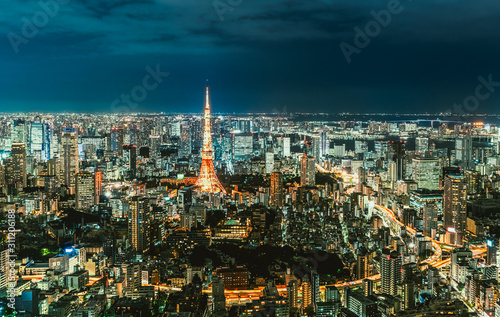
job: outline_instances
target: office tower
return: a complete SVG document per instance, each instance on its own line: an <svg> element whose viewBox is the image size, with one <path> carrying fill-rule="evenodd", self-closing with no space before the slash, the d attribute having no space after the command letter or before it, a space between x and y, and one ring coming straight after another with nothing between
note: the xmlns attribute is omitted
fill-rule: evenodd
<svg viewBox="0 0 500 317"><path fill-rule="evenodd" d="M315 304L319 302L320 298L320 287L319 282L320 284L319 275L317 272L318 271L313 270L311 273L311 292L312 304Z"/></svg>
<svg viewBox="0 0 500 317"><path fill-rule="evenodd" d="M436 235L438 219L438 208L436 204L437 203L426 203L426 204L423 209L423 234L434 239Z"/></svg>
<svg viewBox="0 0 500 317"><path fill-rule="evenodd" d="M8 284L8 276L10 267L9 264L9 248L5 248L0 251L0 296L5 297L6 297L6 293Z"/></svg>
<svg viewBox="0 0 500 317"><path fill-rule="evenodd" d="M450 276L452 284L456 286L456 285L461 283L465 283L465 274L462 273L473 264L474 267L473 260L473 254L471 250L466 247L464 248L457 248L453 249L451 253Z"/></svg>
<svg viewBox="0 0 500 317"><path fill-rule="evenodd" d="M370 269L371 257L369 253L365 250L361 249L358 250L356 265L357 271L356 270L357 279L360 280L364 279L370 276Z"/></svg>
<svg viewBox="0 0 500 317"><path fill-rule="evenodd" d="M467 191L467 195L476 195L480 193L481 185L481 173L477 171L464 171L464 176L466 180Z"/></svg>
<svg viewBox="0 0 500 317"><path fill-rule="evenodd" d="M179 146L179 157L189 158L192 154L192 145L191 128L188 122L183 122L181 125L180 145Z"/></svg>
<svg viewBox="0 0 500 317"><path fill-rule="evenodd" d="M32 122L31 124L30 135L30 147L29 151L30 155L34 156L37 161L43 160L42 159L42 152L44 140L43 141L44 126L40 121L38 118L37 122Z"/></svg>
<svg viewBox="0 0 500 317"><path fill-rule="evenodd" d="M321 153L320 149L321 147L321 142L320 135L313 135L312 138L312 153L311 151L312 156L314 156L317 161L319 161L321 157L320 155Z"/></svg>
<svg viewBox="0 0 500 317"><path fill-rule="evenodd" d="M81 172L76 175L76 209L87 209L94 205L96 200L95 186L94 181L94 177L92 173L88 172Z"/></svg>
<svg viewBox="0 0 500 317"><path fill-rule="evenodd" d="M60 180L61 184L70 187L75 187L75 174L79 172L79 155L78 150L77 135L75 131L71 128L67 128L63 130L61 137L60 150L61 175Z"/></svg>
<svg viewBox="0 0 500 317"><path fill-rule="evenodd" d="M238 130L243 133L251 133L252 131L252 121L250 120L239 120L237 123L237 130Z"/></svg>
<svg viewBox="0 0 500 317"><path fill-rule="evenodd" d="M250 159L253 155L253 138L252 134L246 134L240 133L242 134L233 134L233 140L232 145L233 147L232 152L234 160L246 160Z"/></svg>
<svg viewBox="0 0 500 317"><path fill-rule="evenodd" d="M381 283L382 293L392 295L397 295L397 286L401 281L401 274L402 258L400 254L396 251L390 251L390 249L384 248L381 259Z"/></svg>
<svg viewBox="0 0 500 317"><path fill-rule="evenodd" d="M397 166L396 162L392 162L392 161L388 163L387 172L388 175L387 176L389 188L394 189L396 189L397 175Z"/></svg>
<svg viewBox="0 0 500 317"><path fill-rule="evenodd" d="M124 145L123 148L123 160L125 171L126 169L127 180L134 180L136 177L137 171L136 173L137 163L137 147L134 145Z"/></svg>
<svg viewBox="0 0 500 317"><path fill-rule="evenodd" d="M334 156L340 158L345 156L345 144L341 144L343 145L334 145Z"/></svg>
<svg viewBox="0 0 500 317"><path fill-rule="evenodd" d="M208 85L205 88L204 115L204 124L202 162L200 168L200 172L196 184L202 192L216 193L219 192L225 193L225 190L219 181L214 169L213 158L211 126L211 112L210 89Z"/></svg>
<svg viewBox="0 0 500 317"><path fill-rule="evenodd" d="M149 217L149 203L147 198L143 197L136 196L131 199L129 209L128 221L128 225L129 239L132 246L138 253L142 253L148 249Z"/></svg>
<svg viewBox="0 0 500 317"><path fill-rule="evenodd" d="M275 169L274 162L274 152L273 148L268 148L265 155L265 168L266 174L270 174L270 173L274 172L274 167Z"/></svg>
<svg viewBox="0 0 500 317"><path fill-rule="evenodd" d="M181 135L181 122L179 121L175 121L171 123L170 128L170 137L180 137Z"/></svg>
<svg viewBox="0 0 500 317"><path fill-rule="evenodd" d="M50 124L44 124L43 127L43 133L42 154L42 160L45 160L43 161L49 160L53 158L53 130Z"/></svg>
<svg viewBox="0 0 500 317"><path fill-rule="evenodd" d="M293 280L288 283L287 287L287 291L288 303L290 308L299 308L298 297L298 292L299 288L297 280Z"/></svg>
<svg viewBox="0 0 500 317"><path fill-rule="evenodd" d="M396 172L396 181L404 180L406 176L406 158L405 141L390 141L389 144L389 159L391 162L395 162Z"/></svg>
<svg viewBox="0 0 500 317"><path fill-rule="evenodd" d="M271 173L270 189L271 193L271 205L273 206L282 207L283 205L283 176L281 172L275 172Z"/></svg>
<svg viewBox="0 0 500 317"><path fill-rule="evenodd" d="M409 263L402 266L403 291L403 295L404 309L407 310L415 308L415 275L417 267L416 268L416 263Z"/></svg>
<svg viewBox="0 0 500 317"><path fill-rule="evenodd" d="M316 170L315 161L313 157L305 155L303 155L301 159L301 168L300 172L301 182L301 186L315 186L315 180Z"/></svg>
<svg viewBox="0 0 500 317"><path fill-rule="evenodd" d="M366 296L371 296L373 293L373 281L369 279L364 279L362 282L363 295Z"/></svg>
<svg viewBox="0 0 500 317"><path fill-rule="evenodd" d="M412 167L413 172L412 176L414 181L417 182L418 188L433 190L439 190L439 185L440 169L439 160L435 159L419 158L413 158L413 169Z"/></svg>
<svg viewBox="0 0 500 317"><path fill-rule="evenodd" d="M25 144L21 143L13 143L11 149L11 156L6 162L6 168L5 173L6 177L6 181L9 187L9 188L16 189L21 192L23 188L27 186L27 170L26 151Z"/></svg>
<svg viewBox="0 0 500 317"><path fill-rule="evenodd" d="M223 281L217 276L213 276L212 286L213 308L213 312L225 312L226 310L226 299L224 291L225 291L225 287Z"/></svg>
<svg viewBox="0 0 500 317"><path fill-rule="evenodd" d="M27 126L25 120L21 119L17 119L19 120L15 120L12 122L11 131L11 139L12 143L21 143L28 144L28 131Z"/></svg>
<svg viewBox="0 0 500 317"><path fill-rule="evenodd" d="M496 266L497 264L497 250L498 252L497 246L496 246L494 241L490 239L491 240L487 240L487 256L486 265L491 266Z"/></svg>
<svg viewBox="0 0 500 317"><path fill-rule="evenodd" d="M117 155L120 156L122 155L122 151L124 142L124 137L123 128L117 127L113 127L111 130L111 134L110 138L111 146L110 150Z"/></svg>
<svg viewBox="0 0 500 317"><path fill-rule="evenodd" d="M320 133L320 144L319 157L322 158L326 157L329 153L330 145L330 143L328 135L328 131L327 129L323 129Z"/></svg>
<svg viewBox="0 0 500 317"><path fill-rule="evenodd" d="M141 271L140 264L136 263L130 263L128 264L122 264L125 268L124 272L126 275L126 294L131 297L132 293L140 288L141 284Z"/></svg>
<svg viewBox="0 0 500 317"><path fill-rule="evenodd" d="M474 170L473 153L472 137L470 133L468 133L464 136L458 137L455 141L455 150L456 160L460 162L460 166L467 170Z"/></svg>
<svg viewBox="0 0 500 317"><path fill-rule="evenodd" d="M312 287L309 276L307 273L302 279L301 291L302 293L302 308L304 309L312 305L313 304L312 299Z"/></svg>
<svg viewBox="0 0 500 317"><path fill-rule="evenodd" d="M374 141L374 148L379 158L387 159L388 147L388 142L386 141Z"/></svg>
<svg viewBox="0 0 500 317"><path fill-rule="evenodd" d="M354 313L359 317L376 317L378 314L377 303L374 301L356 292L351 291L348 295L348 303L347 307L350 311Z"/></svg>
<svg viewBox="0 0 500 317"><path fill-rule="evenodd" d="M457 233L457 237L455 239L456 244L461 244L462 239L464 236L466 227L467 207L467 190L465 177L461 175L446 175L444 182L443 204L444 226L448 231Z"/></svg>
<svg viewBox="0 0 500 317"><path fill-rule="evenodd" d="M286 136L284 137L283 138L283 156L285 157L289 157L290 155L290 137Z"/></svg>
<svg viewBox="0 0 500 317"><path fill-rule="evenodd" d="M424 137L417 137L415 141L415 151L418 153L422 154L428 151L429 151L429 139Z"/></svg>
<svg viewBox="0 0 500 317"><path fill-rule="evenodd" d="M200 153L202 149L203 141L203 121L201 118L195 120L191 122L190 132L191 144L191 148L192 152ZM213 128L212 130L212 134L215 134Z"/></svg>
<svg viewBox="0 0 500 317"><path fill-rule="evenodd" d="M149 158L150 160L154 160L155 162L161 158L160 147L160 136L158 135L150 135L148 140L149 152ZM190 153L183 153L186 154L180 157L188 157L192 153L188 152ZM190 148L190 141L189 143L189 150ZM182 142L181 145L182 147Z"/></svg>
<svg viewBox="0 0 500 317"><path fill-rule="evenodd" d="M355 140L355 154L362 154L368 152L368 143L367 141Z"/></svg>

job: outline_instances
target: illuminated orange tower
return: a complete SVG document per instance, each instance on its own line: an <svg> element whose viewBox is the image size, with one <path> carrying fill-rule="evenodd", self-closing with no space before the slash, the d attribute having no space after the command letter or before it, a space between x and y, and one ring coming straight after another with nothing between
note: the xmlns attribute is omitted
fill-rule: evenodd
<svg viewBox="0 0 500 317"><path fill-rule="evenodd" d="M213 161L212 141L211 130L211 112L210 93L210 89L207 82L205 89L204 114L204 121L203 142L202 161L198 178L195 185L200 188L202 192L215 193L220 193L218 192L226 193L218 178L215 172Z"/></svg>

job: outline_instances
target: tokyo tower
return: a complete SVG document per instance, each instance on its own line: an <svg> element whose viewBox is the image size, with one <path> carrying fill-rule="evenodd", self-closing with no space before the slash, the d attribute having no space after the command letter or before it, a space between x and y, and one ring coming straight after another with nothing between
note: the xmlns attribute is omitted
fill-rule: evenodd
<svg viewBox="0 0 500 317"><path fill-rule="evenodd" d="M211 130L211 112L210 93L210 89L207 82L205 89L204 114L203 146L202 155L202 161L198 178L195 185L200 188L202 192L215 193L226 193L215 172L213 161L212 141Z"/></svg>

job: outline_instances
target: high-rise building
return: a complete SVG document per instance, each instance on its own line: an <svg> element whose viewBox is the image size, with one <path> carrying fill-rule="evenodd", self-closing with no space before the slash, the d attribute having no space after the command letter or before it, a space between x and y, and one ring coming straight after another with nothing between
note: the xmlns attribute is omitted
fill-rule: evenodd
<svg viewBox="0 0 500 317"><path fill-rule="evenodd" d="M334 145L334 156L338 158L344 157L345 155L345 144L341 144L343 145Z"/></svg>
<svg viewBox="0 0 500 317"><path fill-rule="evenodd" d="M272 172L271 175L270 187L271 195L271 205L273 206L282 207L283 205L283 176L281 172Z"/></svg>
<svg viewBox="0 0 500 317"><path fill-rule="evenodd" d="M123 148L123 159L124 167L126 171L127 177L128 180L132 180L136 178L137 173L136 168L137 170L137 147L134 145L124 145Z"/></svg>
<svg viewBox="0 0 500 317"><path fill-rule="evenodd" d="M60 170L61 174L60 179L61 184L70 187L75 187L75 174L79 172L79 159L78 146L77 135L73 128L65 128L61 136L60 149L59 153L60 157L61 168Z"/></svg>
<svg viewBox="0 0 500 317"><path fill-rule="evenodd" d="M464 236L466 227L467 209L467 189L465 177L461 175L446 175L444 182L443 204L444 224L445 227L448 231L457 233L457 237L455 237L455 242L460 245Z"/></svg>
<svg viewBox="0 0 500 317"><path fill-rule="evenodd" d="M299 308L298 295L298 291L299 289L297 280L293 280L288 283L287 287L287 291L288 303L290 308Z"/></svg>
<svg viewBox="0 0 500 317"><path fill-rule="evenodd" d="M11 149L11 156L6 162L6 181L9 188L16 189L20 191L24 190L22 189L27 186L27 169L26 152L26 148L24 143L13 143Z"/></svg>
<svg viewBox="0 0 500 317"><path fill-rule="evenodd" d="M37 121L39 122L33 122L31 123L30 134L30 150L29 148L30 155L34 156L38 161L42 160L42 152L44 140L43 136L44 132L44 126L38 119Z"/></svg>
<svg viewBox="0 0 500 317"><path fill-rule="evenodd" d="M265 168L266 174L270 174L270 173L274 172L275 167L274 157L274 152L273 148L268 148L265 155Z"/></svg>
<svg viewBox="0 0 500 317"><path fill-rule="evenodd" d="M211 133L211 110L210 89L208 85L205 87L204 122L202 161L200 168L200 172L196 184L202 192L217 193L219 192L226 193L218 178L215 172L213 161L212 136Z"/></svg>
<svg viewBox="0 0 500 317"><path fill-rule="evenodd" d="M322 158L326 157L329 153L330 145L330 143L328 135L328 131L327 129L323 129L320 133L320 144L319 157Z"/></svg>
<svg viewBox="0 0 500 317"><path fill-rule="evenodd" d="M468 133L464 136L459 137L455 141L455 148L456 160L460 162L460 166L467 170L473 170L475 166L473 160L473 150L472 137L470 133Z"/></svg>
<svg viewBox="0 0 500 317"><path fill-rule="evenodd" d="M183 157L188 158L192 153L192 141L191 128L188 122L183 122L181 125L180 145L179 148L179 157Z"/></svg>
<svg viewBox="0 0 500 317"><path fill-rule="evenodd" d="M378 316L378 311L376 302L356 292L351 291L348 295L348 309L359 317L374 317Z"/></svg>
<svg viewBox="0 0 500 317"><path fill-rule="evenodd" d="M416 291L415 283L416 263L409 263L402 266L403 284L403 295L404 309L406 310L415 309L415 289Z"/></svg>
<svg viewBox="0 0 500 317"><path fill-rule="evenodd" d="M19 120L15 120L12 122L11 131L11 139L12 143L21 143L28 144L28 131L26 122L22 119L17 119Z"/></svg>
<svg viewBox="0 0 500 317"><path fill-rule="evenodd" d="M131 198L129 209L128 221L128 225L129 239L132 246L138 253L142 253L148 249L149 217L150 219L149 210L149 200L145 197L136 196Z"/></svg>
<svg viewBox="0 0 500 317"><path fill-rule="evenodd" d="M423 209L423 234L434 239L436 235L438 220L438 207L436 203L426 203L426 204Z"/></svg>
<svg viewBox="0 0 500 317"><path fill-rule="evenodd" d="M397 287L400 282L401 284L401 274L402 258L400 254L396 251L391 251L387 248L383 250L381 260L381 281L382 293L392 295L397 295Z"/></svg>
<svg viewBox="0 0 500 317"><path fill-rule="evenodd" d="M425 158L421 158L413 158L412 163L413 161L413 181L417 182L418 188L422 188L432 190L439 190L439 186L440 168L439 160L435 159Z"/></svg>
<svg viewBox="0 0 500 317"><path fill-rule="evenodd" d="M307 155L303 155L301 159L301 168L300 172L301 182L301 186L315 186L315 183L316 169L314 157L309 156Z"/></svg>
<svg viewBox="0 0 500 317"><path fill-rule="evenodd" d="M285 157L289 157L290 155L290 137L286 136L284 137L283 138L283 156Z"/></svg>
<svg viewBox="0 0 500 317"><path fill-rule="evenodd" d="M89 172L79 172L76 176L76 198L75 196L76 204L76 209L87 209L94 205L96 200L95 186L94 175Z"/></svg>
<svg viewBox="0 0 500 317"><path fill-rule="evenodd" d="M394 141L389 143L389 160L396 163L396 181L404 180L406 176L406 152L405 148L406 142L404 141L398 141L396 142Z"/></svg>
<svg viewBox="0 0 500 317"><path fill-rule="evenodd" d="M53 158L53 130L50 124L44 124L43 127L43 133L42 154L42 160L47 161L45 160L49 160Z"/></svg>
<svg viewBox="0 0 500 317"><path fill-rule="evenodd" d="M253 154L253 138L252 134L239 133L237 134L233 134L232 151L234 161L235 160L247 160L251 158Z"/></svg>
<svg viewBox="0 0 500 317"><path fill-rule="evenodd" d="M319 273L318 275L317 271L313 270L311 273L311 291L312 303L315 304L319 302L320 300L320 292L319 277Z"/></svg>
<svg viewBox="0 0 500 317"><path fill-rule="evenodd" d="M371 296L373 293L373 280L368 279L364 279L362 282L363 295L366 296Z"/></svg>
<svg viewBox="0 0 500 317"><path fill-rule="evenodd" d="M213 311L214 313L225 312L226 310L226 299L224 291L225 291L225 287L223 282L218 276L214 276L212 282L212 287L213 307Z"/></svg>
<svg viewBox="0 0 500 317"><path fill-rule="evenodd" d="M302 279L301 289L302 295L302 308L304 309L312 305L313 304L312 297L312 288L310 279L308 274L306 274Z"/></svg>
<svg viewBox="0 0 500 317"><path fill-rule="evenodd" d="M424 153L428 151L429 151L429 139L424 137L417 137L415 141L415 151L418 153Z"/></svg>
<svg viewBox="0 0 500 317"><path fill-rule="evenodd" d="M357 271L357 279L360 280L364 279L370 276L370 269L371 257L369 253L364 250L358 252L357 257L356 265Z"/></svg>
<svg viewBox="0 0 500 317"><path fill-rule="evenodd" d="M374 143L374 147L376 154L377 152L378 157L385 159L387 158L388 148L388 142L386 141L375 141Z"/></svg>
<svg viewBox="0 0 500 317"><path fill-rule="evenodd" d="M115 153L117 154L115 155L121 156L124 142L124 137L123 128L119 127L113 127L111 130L110 140L111 146L110 150Z"/></svg>

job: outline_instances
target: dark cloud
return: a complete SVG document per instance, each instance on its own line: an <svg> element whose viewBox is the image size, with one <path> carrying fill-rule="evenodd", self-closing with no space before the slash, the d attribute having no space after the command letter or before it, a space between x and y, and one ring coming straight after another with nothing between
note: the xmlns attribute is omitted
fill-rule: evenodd
<svg viewBox="0 0 500 317"><path fill-rule="evenodd" d="M424 111L446 110L475 90L477 76L491 74L500 81L499 45L500 35L500 2L487 0L425 0L401 1L402 12L391 17L391 23L358 54L352 55L352 62L348 64L339 47L340 42L353 43L356 27L363 28L373 17L370 12L386 9L389 1L314 0L310 1L276 0L242 0L241 4L223 11L214 7L214 0L73 0L59 8L58 13L15 53L9 41L8 34L22 35L23 16L29 20L41 9L37 1L6 0L0 3L0 27L5 38L0 43L0 66L3 75L0 79L0 111L19 109L76 110L81 108L104 111L116 97L127 92L141 81L146 66L160 64L163 70L172 74L141 104L141 109L163 111L198 111L200 103L200 87L208 77L213 85L214 101L221 111L263 111L274 108L296 111L398 111L414 109ZM497 111L500 91L480 105L479 111Z"/></svg>

